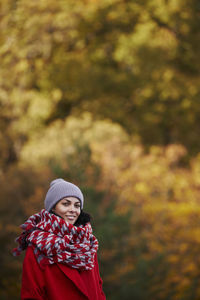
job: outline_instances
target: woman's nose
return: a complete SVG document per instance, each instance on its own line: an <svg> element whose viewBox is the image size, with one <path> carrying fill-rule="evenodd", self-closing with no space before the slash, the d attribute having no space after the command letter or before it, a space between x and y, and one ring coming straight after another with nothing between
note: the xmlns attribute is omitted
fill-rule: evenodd
<svg viewBox="0 0 200 300"><path fill-rule="evenodd" d="M70 211L74 211L75 209L75 208L72 204L70 207Z"/></svg>

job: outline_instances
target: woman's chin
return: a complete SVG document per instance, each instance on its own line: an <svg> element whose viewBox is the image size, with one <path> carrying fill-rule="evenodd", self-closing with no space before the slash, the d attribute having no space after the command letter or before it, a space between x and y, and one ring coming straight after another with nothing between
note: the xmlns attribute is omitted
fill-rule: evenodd
<svg viewBox="0 0 200 300"><path fill-rule="evenodd" d="M65 218L65 221L73 225L76 221L76 219L71 219Z"/></svg>

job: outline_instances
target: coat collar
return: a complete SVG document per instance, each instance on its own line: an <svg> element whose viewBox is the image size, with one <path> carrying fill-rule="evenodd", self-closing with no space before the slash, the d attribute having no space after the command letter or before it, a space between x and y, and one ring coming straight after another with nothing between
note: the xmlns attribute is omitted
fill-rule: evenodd
<svg viewBox="0 0 200 300"><path fill-rule="evenodd" d="M65 275L66 276L71 280L82 293L89 299L88 291L87 290L82 278L80 274L80 272L92 272L90 271L78 271L77 269L73 269L64 264L58 263L57 265L60 269Z"/></svg>

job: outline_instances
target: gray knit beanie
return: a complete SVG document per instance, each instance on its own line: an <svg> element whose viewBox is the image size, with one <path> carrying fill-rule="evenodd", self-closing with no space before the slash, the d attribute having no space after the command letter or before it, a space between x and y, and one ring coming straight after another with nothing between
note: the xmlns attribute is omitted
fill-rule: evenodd
<svg viewBox="0 0 200 300"><path fill-rule="evenodd" d="M50 211L58 201L66 197L75 197L80 200L81 205L81 209L83 209L84 198L82 193L80 189L75 185L60 178L54 180L50 183L50 187L46 195L44 203L45 203L45 209L48 211Z"/></svg>

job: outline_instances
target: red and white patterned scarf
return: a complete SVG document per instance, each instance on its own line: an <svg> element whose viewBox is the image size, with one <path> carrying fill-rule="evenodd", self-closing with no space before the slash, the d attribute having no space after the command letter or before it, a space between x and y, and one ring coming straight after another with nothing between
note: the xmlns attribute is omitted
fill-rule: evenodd
<svg viewBox="0 0 200 300"><path fill-rule="evenodd" d="M43 267L47 264L63 263L73 268L81 270L91 270L94 266L94 258L98 248L98 241L92 233L92 228L90 223L77 227L69 223L57 216L48 212L47 210L43 209L38 213L31 216L25 223L20 226L23 230L22 234L15 241L19 243L19 247L13 250L13 255L17 256L18 255L29 246L33 246L35 255L40 266Z"/></svg>

